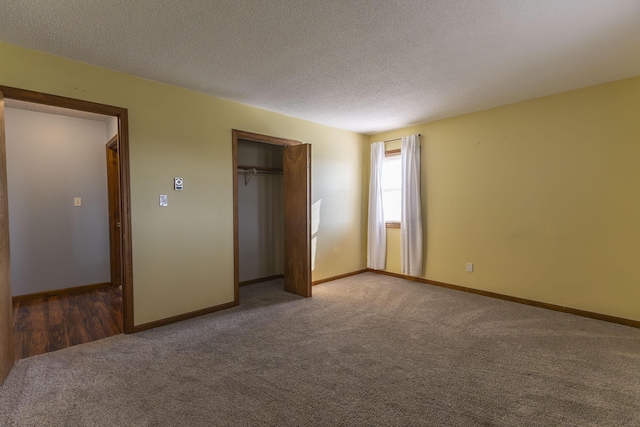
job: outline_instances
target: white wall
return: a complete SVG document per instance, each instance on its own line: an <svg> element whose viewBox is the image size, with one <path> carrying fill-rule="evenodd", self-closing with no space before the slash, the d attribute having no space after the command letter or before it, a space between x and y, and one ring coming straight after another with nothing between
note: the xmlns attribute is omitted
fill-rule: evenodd
<svg viewBox="0 0 640 427"><path fill-rule="evenodd" d="M244 281L282 274L284 269L283 245L283 176L262 174L251 176L246 185L244 175L239 173L238 178L239 280ZM238 145L238 164L278 168L282 168L282 160L283 152L282 147L272 145L239 140Z"/></svg>
<svg viewBox="0 0 640 427"><path fill-rule="evenodd" d="M107 124L103 122L60 116L37 112L6 108L6 133L12 289L14 296L110 281L106 160L105 151ZM82 198L82 207L73 207L74 196Z"/></svg>
<svg viewBox="0 0 640 427"><path fill-rule="evenodd" d="M115 117L109 117L107 118L106 127L106 136L107 142L109 141L117 134L118 130L118 119Z"/></svg>

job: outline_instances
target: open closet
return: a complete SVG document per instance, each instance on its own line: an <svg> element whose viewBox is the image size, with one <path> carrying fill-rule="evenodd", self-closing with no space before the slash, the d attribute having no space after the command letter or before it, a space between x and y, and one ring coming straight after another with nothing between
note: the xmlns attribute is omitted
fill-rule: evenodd
<svg viewBox="0 0 640 427"><path fill-rule="evenodd" d="M241 131L233 130L232 134L234 205L234 261L235 305L239 304L239 286L280 277L284 277L284 290L305 297L311 297L311 145L295 141Z"/></svg>
<svg viewBox="0 0 640 427"><path fill-rule="evenodd" d="M240 286L282 277L284 268L283 256L284 252L283 167L283 151L284 147L239 139L237 152L238 166L238 227L239 249L239 274Z"/></svg>

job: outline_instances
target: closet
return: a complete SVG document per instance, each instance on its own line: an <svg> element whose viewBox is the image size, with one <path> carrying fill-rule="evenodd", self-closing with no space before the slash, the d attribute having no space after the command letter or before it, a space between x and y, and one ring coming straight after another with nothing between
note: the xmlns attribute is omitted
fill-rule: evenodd
<svg viewBox="0 0 640 427"><path fill-rule="evenodd" d="M284 251L283 170L283 147L279 146L244 140L239 140L237 154L238 170L238 233L239 255L239 280L242 285L283 277L284 267L283 255Z"/></svg>
<svg viewBox="0 0 640 427"><path fill-rule="evenodd" d="M291 140L237 130L232 130L234 212L234 261L235 305L239 304L239 286L284 276L284 290L305 297L311 297L311 145Z"/></svg>

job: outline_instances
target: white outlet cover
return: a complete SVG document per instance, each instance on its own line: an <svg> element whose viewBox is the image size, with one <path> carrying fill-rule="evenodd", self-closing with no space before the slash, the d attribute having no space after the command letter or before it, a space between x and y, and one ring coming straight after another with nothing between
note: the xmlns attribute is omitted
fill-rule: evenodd
<svg viewBox="0 0 640 427"><path fill-rule="evenodd" d="M159 199L160 201L160 206L163 207L167 207L168 205L168 196L166 195L160 195Z"/></svg>
<svg viewBox="0 0 640 427"><path fill-rule="evenodd" d="M474 264L472 263L467 263L467 264L466 268L467 272L473 272Z"/></svg>
<svg viewBox="0 0 640 427"><path fill-rule="evenodd" d="M74 197L74 206L77 207L81 207L82 205L82 201L81 197Z"/></svg>

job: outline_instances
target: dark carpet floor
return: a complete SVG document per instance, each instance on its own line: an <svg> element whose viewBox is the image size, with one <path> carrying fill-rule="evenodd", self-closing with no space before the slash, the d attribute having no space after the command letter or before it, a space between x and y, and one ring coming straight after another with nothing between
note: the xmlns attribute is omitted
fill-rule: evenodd
<svg viewBox="0 0 640 427"><path fill-rule="evenodd" d="M242 287L240 307L132 335L122 335L19 361L0 391L0 426L499 426L640 426L640 330L632 328L369 273L315 286L311 300L284 293L280 280Z"/></svg>

